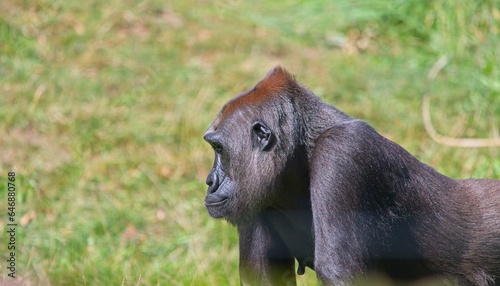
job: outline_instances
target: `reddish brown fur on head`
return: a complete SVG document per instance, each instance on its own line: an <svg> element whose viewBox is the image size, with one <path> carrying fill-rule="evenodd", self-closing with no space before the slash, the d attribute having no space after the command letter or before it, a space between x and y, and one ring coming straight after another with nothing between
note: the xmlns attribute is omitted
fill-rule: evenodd
<svg viewBox="0 0 500 286"><path fill-rule="evenodd" d="M290 87L296 84L293 76L283 68L278 65L267 74L265 78L258 83L253 89L242 94L231 101L226 105L222 111L221 116L223 118L234 112L236 110L242 107L249 106L253 106L264 102Z"/></svg>
<svg viewBox="0 0 500 286"><path fill-rule="evenodd" d="M270 71L263 80L258 83L255 87L256 91L257 90L265 96L266 94L269 95L275 94L285 89L295 82L294 77L290 73L280 66L277 66Z"/></svg>

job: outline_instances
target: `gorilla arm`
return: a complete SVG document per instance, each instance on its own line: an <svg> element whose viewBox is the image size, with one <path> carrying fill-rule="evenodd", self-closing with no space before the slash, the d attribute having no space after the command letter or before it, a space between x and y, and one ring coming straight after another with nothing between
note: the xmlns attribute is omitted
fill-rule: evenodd
<svg viewBox="0 0 500 286"><path fill-rule="evenodd" d="M264 214L257 219L245 225L238 226L240 253L240 262L239 262L241 285L296 285L294 269L294 258L271 225L263 218Z"/></svg>
<svg viewBox="0 0 500 286"><path fill-rule="evenodd" d="M367 244L365 240L368 229L364 229L369 222L363 221L362 210L358 191L363 187L358 185L362 183L361 170L352 159L350 150L354 143L348 133L352 129L349 122L325 131L316 141L311 161L311 199L313 214L315 241L315 269L319 279L326 285L348 285L352 278L366 270L363 259L366 255Z"/></svg>

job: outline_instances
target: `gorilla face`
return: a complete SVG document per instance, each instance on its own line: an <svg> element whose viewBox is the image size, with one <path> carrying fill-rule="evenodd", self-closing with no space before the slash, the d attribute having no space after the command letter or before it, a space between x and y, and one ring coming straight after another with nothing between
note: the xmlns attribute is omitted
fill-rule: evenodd
<svg viewBox="0 0 500 286"><path fill-rule="evenodd" d="M232 115L232 124L226 124L217 120L204 135L204 140L212 146L215 154L214 164L206 180L208 187L205 204L210 215L215 218L224 218L235 224L252 218L257 213L271 204L273 195L277 192L274 175L275 165L272 159L274 147L277 141L276 136L266 124L258 120L243 120Z"/></svg>
<svg viewBox="0 0 500 286"><path fill-rule="evenodd" d="M203 138L213 147L215 153L215 157L213 166L206 180L206 184L208 185L207 195L205 200L205 204L210 215L215 218L221 218L230 216L230 200L235 191L235 185L233 180L227 176L222 163L222 156L228 157L228 149L225 149L220 137L221 133L213 132L207 132ZM228 162L228 158L225 158L225 161ZM226 163L226 169L228 164Z"/></svg>

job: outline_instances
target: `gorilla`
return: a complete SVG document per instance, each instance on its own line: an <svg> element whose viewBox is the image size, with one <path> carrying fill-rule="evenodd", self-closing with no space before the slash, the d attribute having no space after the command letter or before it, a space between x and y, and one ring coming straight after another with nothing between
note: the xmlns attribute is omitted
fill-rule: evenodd
<svg viewBox="0 0 500 286"><path fill-rule="evenodd" d="M273 69L253 88L236 96L224 106L203 137L215 150L215 161L206 181L208 187L205 204L209 214L215 218L223 218L237 226L239 238L239 268L241 283L245 285L295 285L295 259L298 263L297 274L303 274L306 267L314 269L318 278L324 285L349 285L372 271L381 271L396 281L408 281L436 275L441 279L457 285L500 285L500 181L484 179L455 180L445 176L418 160L400 146L380 135L365 122L351 117L322 101L299 83L284 69L278 66Z"/></svg>

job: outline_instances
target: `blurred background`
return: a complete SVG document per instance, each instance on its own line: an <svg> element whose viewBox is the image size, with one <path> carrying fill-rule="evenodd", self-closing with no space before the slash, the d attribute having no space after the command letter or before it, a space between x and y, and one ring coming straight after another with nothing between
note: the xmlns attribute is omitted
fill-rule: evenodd
<svg viewBox="0 0 500 286"><path fill-rule="evenodd" d="M305 1L301 0L267 1L219 0L214 1L100 0L78 1L44 0L1 0L0 5L0 156L1 210L0 239L1 281L21 285L238 285L236 229L224 221L211 219L204 208L205 179L212 163L213 151L202 139L202 135L223 104L238 93L250 88L275 65L283 65L320 98L353 116L367 121L385 136L400 144L421 160L447 175L458 178L485 177L500 179L500 147L480 148L457 148L435 143L424 130L421 99L427 92L430 97L430 116L439 134L456 137L499 138L500 125L500 2L496 0L477 0L391 1L369 0ZM17 173L17 280L10 279L6 274L7 174L11 169ZM444 55L448 60L430 82L427 74ZM299 284L316 284L315 272L308 270L299 280Z"/></svg>

